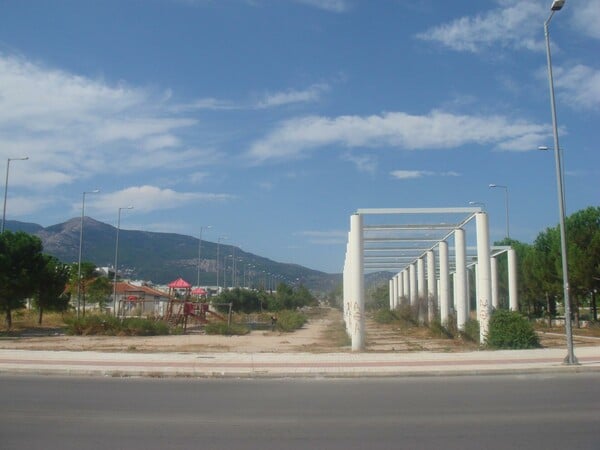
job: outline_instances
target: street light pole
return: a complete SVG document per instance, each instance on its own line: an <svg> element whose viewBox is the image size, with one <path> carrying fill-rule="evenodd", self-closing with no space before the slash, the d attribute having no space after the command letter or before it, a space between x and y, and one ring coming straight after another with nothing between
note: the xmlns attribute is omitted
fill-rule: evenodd
<svg viewBox="0 0 600 450"><path fill-rule="evenodd" d="M201 226L200 229L199 241L198 248L198 254L197 275L197 286L199 289L200 285L200 281L201 251L202 237L202 233L203 229L209 229L213 227L209 225L205 227Z"/></svg>
<svg viewBox="0 0 600 450"><path fill-rule="evenodd" d="M125 207L118 207L118 217L116 237L115 255L114 272L113 289L114 315L117 316L118 314L118 308L116 290L117 284L118 262L119 233L120 229L120 225L121 211L126 209L129 210L135 208L132 206Z"/></svg>
<svg viewBox="0 0 600 450"><path fill-rule="evenodd" d="M10 161L27 160L29 159L28 155L27 157L17 158L8 158L7 160L6 173L5 183L4 198L3 213L0 234L4 232L5 226L6 209L7 201L7 195L8 185L9 173Z"/></svg>
<svg viewBox="0 0 600 450"><path fill-rule="evenodd" d="M510 240L509 221L509 201L508 186L505 185L489 184L489 188L503 188L505 191L505 200L506 222L506 238Z"/></svg>
<svg viewBox="0 0 600 450"><path fill-rule="evenodd" d="M84 220L85 204L85 200L86 194L94 193L98 193L100 189L96 189L92 191L84 191L82 195L82 208L80 226L79 256L78 259L78 272L77 295L77 318L81 317L80 316L80 310L81 288L81 270L82 256L83 234Z"/></svg>
<svg viewBox="0 0 600 450"><path fill-rule="evenodd" d="M217 293L219 293L220 287L220 244L222 240L226 239L226 237L220 236L217 240L217 256L216 261L217 281Z"/></svg>
<svg viewBox="0 0 600 450"><path fill-rule="evenodd" d="M544 23L544 30L546 45L548 72L554 145L558 202L559 212L559 223L561 243L561 252L564 298L565 322L565 329L568 352L564 362L570 365L578 364L578 361L574 354L572 330L568 271L567 248L565 218L565 206L561 155L559 143L557 119L552 70L552 65L549 32L549 24L555 12L560 10L564 6L565 0L554 0L551 7L551 12L548 18Z"/></svg>

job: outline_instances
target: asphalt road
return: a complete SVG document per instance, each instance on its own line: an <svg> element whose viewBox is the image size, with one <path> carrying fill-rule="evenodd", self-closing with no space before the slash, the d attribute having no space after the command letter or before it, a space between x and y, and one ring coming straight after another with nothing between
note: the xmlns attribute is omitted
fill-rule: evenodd
<svg viewBox="0 0 600 450"><path fill-rule="evenodd" d="M203 449L235 450L240 449L509 449L600 449L600 373L582 373L565 375L536 375L431 377L390 379L244 379L170 379L21 377L0 376L0 448L4 450L19 449L111 449Z"/></svg>

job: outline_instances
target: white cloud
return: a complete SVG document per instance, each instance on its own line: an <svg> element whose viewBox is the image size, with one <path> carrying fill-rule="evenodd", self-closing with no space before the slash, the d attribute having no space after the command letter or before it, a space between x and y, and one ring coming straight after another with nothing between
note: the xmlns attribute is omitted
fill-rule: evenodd
<svg viewBox="0 0 600 450"><path fill-rule="evenodd" d="M457 172L451 171L443 172L439 172L420 170L396 170L391 172L391 174L394 178L402 180L410 179L414 179L431 176L448 176L455 177L462 176Z"/></svg>
<svg viewBox="0 0 600 450"><path fill-rule="evenodd" d="M573 12L573 21L576 29L578 29L591 38L600 39L600 0L587 0L583 2L578 2L572 10Z"/></svg>
<svg viewBox="0 0 600 450"><path fill-rule="evenodd" d="M305 103L318 101L322 93L329 90L329 86L325 84L315 84L304 90L289 90L284 92L280 92L272 94L267 94L263 100L259 101L256 107L260 109L265 108L276 107L296 103Z"/></svg>
<svg viewBox="0 0 600 450"><path fill-rule="evenodd" d="M22 57L0 53L0 158L23 154L30 156L28 168L31 180L43 180L53 185L71 183L79 178L119 171L125 173L141 169L174 164L192 166L200 163L201 150L183 148L178 133L197 124L195 119L169 116L163 95L156 96L146 90L128 87L122 84L111 86L101 80L93 80L31 62ZM41 183L35 181L29 184L33 187Z"/></svg>
<svg viewBox="0 0 600 450"><path fill-rule="evenodd" d="M357 170L361 172L371 173L372 174L376 172L377 166L377 162L375 158L371 155L354 155L350 153L345 153L342 157L343 160L348 161L354 164Z"/></svg>
<svg viewBox="0 0 600 450"><path fill-rule="evenodd" d="M549 126L511 119L501 116L479 116L457 115L435 110L427 115L420 116L399 112L394 112L363 117L359 116L341 116L333 118L310 116L291 119L283 122L265 137L255 142L247 152L247 156L256 163L272 160L282 160L303 157L306 152L319 147L340 146L351 148L364 148L393 147L410 150L425 149L448 149L470 144L497 146L507 150L528 150L524 148L518 148L518 139L531 139L541 143L550 133Z"/></svg>
<svg viewBox="0 0 600 450"><path fill-rule="evenodd" d="M105 194L101 193L90 198L89 201L90 207L103 214L110 214L121 208L129 206L133 206L136 211L140 211L144 213L155 211L172 209L198 202L227 201L236 198L229 194L178 192L171 189L163 189L153 186L145 185L143 186L134 186L118 191Z"/></svg>
<svg viewBox="0 0 600 450"><path fill-rule="evenodd" d="M350 8L350 4L348 0L293 0L300 3L315 7L324 10L332 12L341 13L346 11Z"/></svg>
<svg viewBox="0 0 600 450"><path fill-rule="evenodd" d="M186 104L182 104L171 107L171 111L178 113L197 110L246 110L275 108L291 104L315 102L319 100L323 93L327 92L330 88L328 84L324 83L316 83L303 90L293 89L289 89L284 91L264 94L257 101L243 102L236 102L212 98L199 99L193 102Z"/></svg>
<svg viewBox="0 0 600 450"><path fill-rule="evenodd" d="M560 96L562 102L564 102L575 108L596 109L600 109L600 70L592 68L588 66L580 64L569 68L557 67L553 69L553 74L554 84Z"/></svg>
<svg viewBox="0 0 600 450"><path fill-rule="evenodd" d="M517 2L505 0L499 0L499 7L486 13L470 17L463 17L452 22L431 28L417 35L419 39L437 42L456 51L463 51L476 52L497 44L506 47L542 51L544 46L538 29L530 24L538 22L547 15L548 8L538 1L534 0L521 0Z"/></svg>

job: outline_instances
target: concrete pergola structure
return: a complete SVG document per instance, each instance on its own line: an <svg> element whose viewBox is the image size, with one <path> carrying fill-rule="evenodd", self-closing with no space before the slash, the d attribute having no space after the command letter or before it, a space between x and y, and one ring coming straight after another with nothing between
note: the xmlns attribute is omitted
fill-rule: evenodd
<svg viewBox="0 0 600 450"><path fill-rule="evenodd" d="M389 282L391 310L405 303L418 310L419 322L432 321L439 317L442 323L449 323L451 309L455 312L457 327L463 331L470 312L468 267L475 266L475 274L477 315L480 325L480 341L484 341L487 334L492 308L499 307L496 258L503 253L508 253L509 303L511 310L518 310L517 287L516 254L510 246L491 247L489 242L488 214L478 207L459 207L455 208L392 208L360 209L351 216L343 278L343 304L346 329L352 340L352 351L364 350L365 333L364 316L364 276L366 272L389 271L396 273ZM475 224L476 247L466 247L466 230L473 220ZM450 276L453 277L453 292L450 292ZM449 249L448 240L453 240L453 248ZM376 223L371 223L372 216L378 219Z"/></svg>

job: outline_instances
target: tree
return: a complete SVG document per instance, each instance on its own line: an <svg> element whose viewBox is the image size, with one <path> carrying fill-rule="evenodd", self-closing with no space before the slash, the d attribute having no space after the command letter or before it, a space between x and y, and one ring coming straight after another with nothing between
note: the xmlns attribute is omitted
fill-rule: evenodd
<svg viewBox="0 0 600 450"><path fill-rule="evenodd" d="M38 309L38 324L42 325L43 312L46 310L56 310L63 311L68 308L69 299L65 292L66 285L70 276L70 266L62 263L55 257L48 255L42 255L42 263L39 271L36 277L36 285L35 302Z"/></svg>
<svg viewBox="0 0 600 450"><path fill-rule="evenodd" d="M6 231L0 235L0 311L5 313L6 326L10 329L12 325L12 311L23 307L25 299L33 295L37 289L36 278L43 266L42 249L42 243L40 239L23 232L15 232Z"/></svg>
<svg viewBox="0 0 600 450"><path fill-rule="evenodd" d="M81 302L82 315L85 316L86 295L88 286L96 277L96 265L90 262L81 262L81 279L78 281L79 267L78 263L71 264L69 286L69 292L73 300L77 302L78 291Z"/></svg>
<svg viewBox="0 0 600 450"><path fill-rule="evenodd" d="M112 283L106 277L100 276L87 283L85 290L87 297L91 303L97 303L101 310L105 305L109 296L111 295L113 288Z"/></svg>

